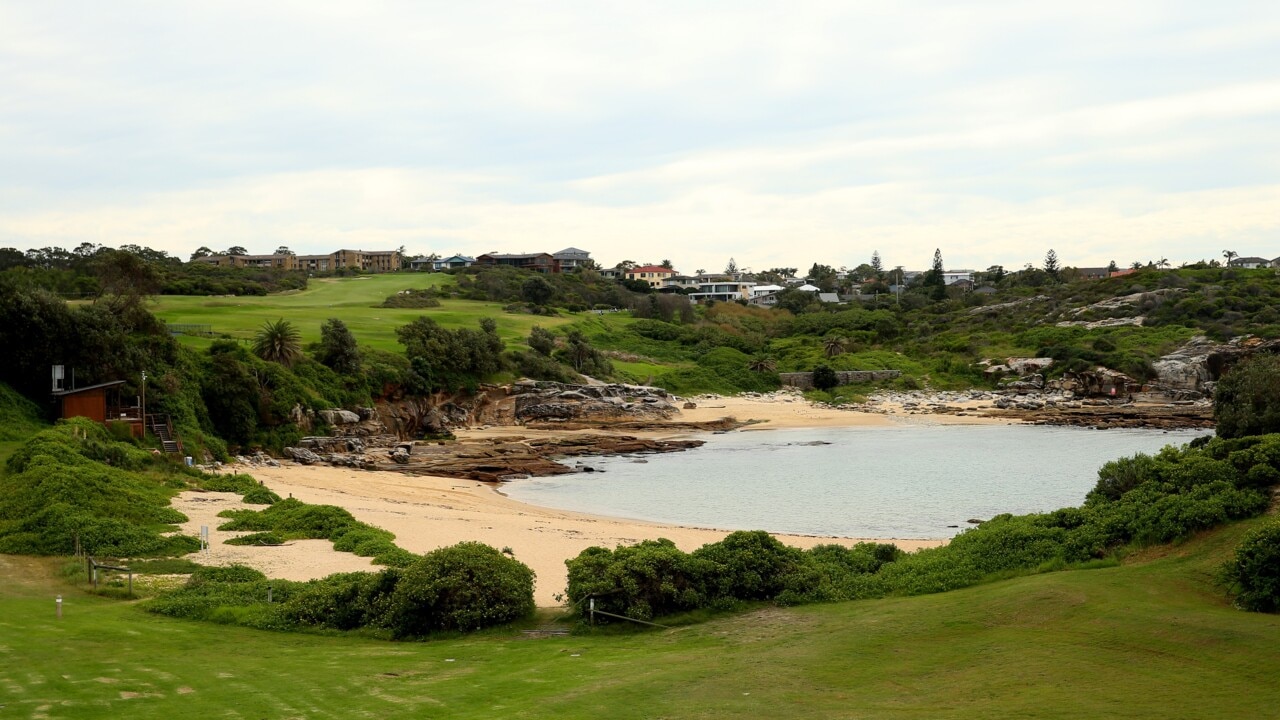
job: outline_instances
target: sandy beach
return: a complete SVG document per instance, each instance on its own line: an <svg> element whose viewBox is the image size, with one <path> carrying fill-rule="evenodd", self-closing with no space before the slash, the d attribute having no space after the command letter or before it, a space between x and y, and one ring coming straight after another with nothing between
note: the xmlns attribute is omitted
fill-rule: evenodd
<svg viewBox="0 0 1280 720"><path fill-rule="evenodd" d="M282 467L234 468L252 475L284 498L291 496L308 503L336 505L347 509L359 520L393 532L398 545L417 554L471 539L500 549L507 548L537 573L535 596L539 606L555 605L566 584L565 561L591 546L613 547L646 539L668 538L687 551L723 538L728 531L666 525L595 516L528 505L503 496L498 487L469 480L285 463ZM235 494L183 492L172 505L189 517L183 532L199 535L200 526L209 526L211 545L208 557L192 558L210 564L243 563L260 569L273 577L295 580L313 579L337 572L377 569L368 559L337 551L325 540L296 541L281 547L250 547L225 545L224 540L237 534L216 530L224 520L215 516L224 509L244 507ZM687 421L711 420L727 416L766 421L746 429L851 426L880 426L902 422L898 417L813 407L801 399L793 401L723 398L684 412L676 419ZM804 548L829 541L852 545L860 539L777 535L785 543ZM939 545L944 541L879 538L907 550ZM502 433L526 433L522 428L492 428L458 433L462 437ZM946 417L947 422L981 419Z"/></svg>

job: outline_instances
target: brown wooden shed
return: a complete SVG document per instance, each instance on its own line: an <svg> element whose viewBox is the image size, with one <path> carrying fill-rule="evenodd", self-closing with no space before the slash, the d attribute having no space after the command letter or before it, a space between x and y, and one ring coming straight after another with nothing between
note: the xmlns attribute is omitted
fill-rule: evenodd
<svg viewBox="0 0 1280 720"><path fill-rule="evenodd" d="M141 408L136 405L126 405L119 397L118 388L126 382L120 380L52 393L60 402L60 418L85 417L101 423L117 421L129 423L137 427L131 429L136 436L141 436L143 427L142 423Z"/></svg>

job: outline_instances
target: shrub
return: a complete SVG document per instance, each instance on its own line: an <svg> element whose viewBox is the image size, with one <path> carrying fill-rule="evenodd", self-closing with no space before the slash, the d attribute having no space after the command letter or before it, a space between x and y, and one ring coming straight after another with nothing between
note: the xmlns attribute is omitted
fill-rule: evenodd
<svg viewBox="0 0 1280 720"><path fill-rule="evenodd" d="M829 390L835 387L840 383L836 372L826 365L819 365L814 368L812 381L815 388L819 390Z"/></svg>
<svg viewBox="0 0 1280 720"><path fill-rule="evenodd" d="M401 571L391 602L389 625L395 637L421 636L436 630L468 631L516 620L530 615L534 611L533 588L534 573L527 566L487 545L475 542L465 542L433 551Z"/></svg>
<svg viewBox="0 0 1280 720"><path fill-rule="evenodd" d="M711 567L706 583L714 595L732 600L770 599L777 595L786 585L788 575L796 571L805 559L801 551L786 545L764 531L738 531L730 534L721 541L703 546L691 554L694 559L709 562Z"/></svg>
<svg viewBox="0 0 1280 720"><path fill-rule="evenodd" d="M597 607L604 611L642 619L703 607L708 599L705 588L707 576L715 567L708 561L690 556L677 548L669 539L643 541L633 546L620 546L613 550L597 547L588 548L566 563L568 567L567 596L572 603L578 603L592 596L597 598Z"/></svg>
<svg viewBox="0 0 1280 720"><path fill-rule="evenodd" d="M1217 423L1217 433L1220 437L1231 438L1280 432L1280 355L1257 355L1243 361L1220 379L1215 390L1214 416Z"/></svg>
<svg viewBox="0 0 1280 720"><path fill-rule="evenodd" d="M1274 613L1280 611L1280 522L1274 521L1251 531L1244 537L1233 559L1226 567L1227 577L1236 593L1236 602L1242 608L1253 611Z"/></svg>

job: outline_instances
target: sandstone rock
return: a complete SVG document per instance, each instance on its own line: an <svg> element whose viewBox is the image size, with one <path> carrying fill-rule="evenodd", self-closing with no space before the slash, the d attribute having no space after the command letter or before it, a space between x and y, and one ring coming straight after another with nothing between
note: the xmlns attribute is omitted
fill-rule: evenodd
<svg viewBox="0 0 1280 720"><path fill-rule="evenodd" d="M307 465L318 463L323 461L322 457L307 448L302 448L286 447L283 451L285 455L302 464Z"/></svg>

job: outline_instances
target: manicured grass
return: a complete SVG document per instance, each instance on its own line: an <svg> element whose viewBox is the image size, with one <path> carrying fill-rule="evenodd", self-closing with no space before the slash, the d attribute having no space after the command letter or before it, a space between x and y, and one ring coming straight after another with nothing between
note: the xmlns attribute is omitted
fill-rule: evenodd
<svg viewBox="0 0 1280 720"><path fill-rule="evenodd" d="M346 323L362 346L395 352L403 351L395 336L395 329L424 314L447 327L477 327L481 317L492 317L497 323L500 336L510 344L522 342L534 325L552 327L572 321L572 314L553 317L506 313L501 304L460 300L443 300L440 307L420 309L398 309L377 307L389 296L401 290L433 287L452 283L452 278L446 274L402 272L353 278L313 279L308 290L257 297L157 296L151 310L168 323L208 324L215 334L241 339L252 338L265 322L283 318L289 320L301 331L303 344L318 341L321 323L330 318L339 318ZM181 341L194 347L207 347L213 340L182 336Z"/></svg>
<svg viewBox="0 0 1280 720"><path fill-rule="evenodd" d="M0 707L16 716L168 718L233 713L239 717L657 718L945 718L1012 717L1238 718L1271 717L1279 706L1280 618L1232 610L1209 578L1253 520L1174 547L1156 549L1125 566L1023 577L939 595L787 609L769 607L674 630L530 640L508 631L422 643L388 643L358 638L270 633L151 617L127 603L82 594L53 575L57 562L0 556ZM53 594L67 597L64 620L54 621Z"/></svg>

